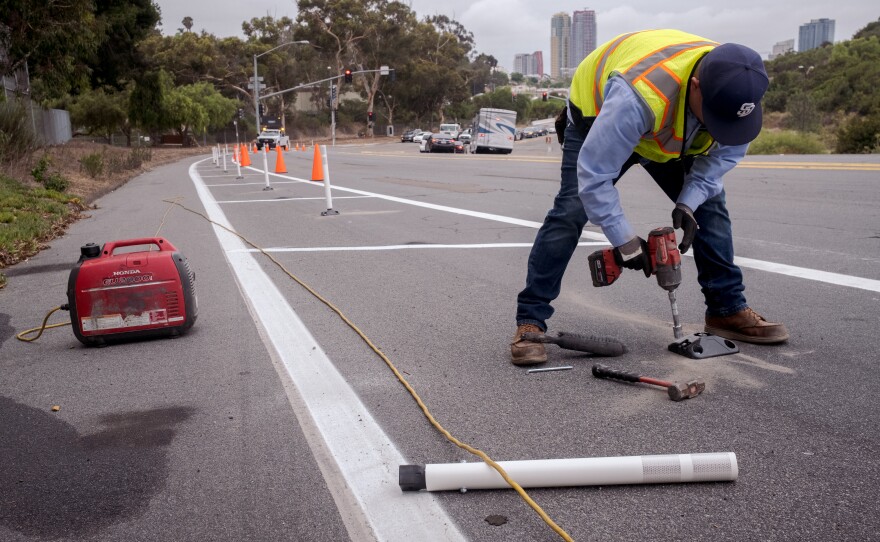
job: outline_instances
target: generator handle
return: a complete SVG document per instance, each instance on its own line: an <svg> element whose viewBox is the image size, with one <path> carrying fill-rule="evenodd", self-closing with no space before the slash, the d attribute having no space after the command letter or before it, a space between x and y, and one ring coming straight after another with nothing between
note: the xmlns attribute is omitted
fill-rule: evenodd
<svg viewBox="0 0 880 542"><path fill-rule="evenodd" d="M177 250L170 242L163 238L159 237L147 237L145 238L137 238L133 239L112 241L105 243L102 250L102 254L106 256L112 255L117 248L140 245L154 245L158 247L160 251L175 251Z"/></svg>

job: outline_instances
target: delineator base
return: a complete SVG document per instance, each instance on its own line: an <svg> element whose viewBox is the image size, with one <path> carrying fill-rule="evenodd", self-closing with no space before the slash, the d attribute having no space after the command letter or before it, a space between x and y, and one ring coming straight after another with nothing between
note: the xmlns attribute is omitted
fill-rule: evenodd
<svg viewBox="0 0 880 542"><path fill-rule="evenodd" d="M693 359L702 359L719 356L733 354L739 352L738 346L733 342L727 339L703 332L699 332L675 341L668 346L668 350L677 354Z"/></svg>

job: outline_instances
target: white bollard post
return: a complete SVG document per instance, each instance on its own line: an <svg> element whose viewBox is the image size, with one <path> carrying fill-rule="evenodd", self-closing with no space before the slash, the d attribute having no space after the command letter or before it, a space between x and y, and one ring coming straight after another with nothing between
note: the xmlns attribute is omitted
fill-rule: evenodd
<svg viewBox="0 0 880 542"><path fill-rule="evenodd" d="M226 152L222 152L223 160L223 172L225 173L229 172L227 170Z"/></svg>
<svg viewBox="0 0 880 542"><path fill-rule="evenodd" d="M214 165L219 167L218 160L218 156L217 149L216 147L212 147L212 162Z"/></svg>
<svg viewBox="0 0 880 542"><path fill-rule="evenodd" d="M333 210L332 206L332 202L329 171L327 152L326 144L321 146L322 154L322 164L324 181L324 188L327 210L321 213L322 216L339 215L338 211Z"/></svg>
<svg viewBox="0 0 880 542"><path fill-rule="evenodd" d="M264 172L265 182L266 186L262 189L265 191L273 190L273 188L270 184L268 168L268 161L267 154L268 144L263 144L263 158Z"/></svg>
<svg viewBox="0 0 880 542"><path fill-rule="evenodd" d="M240 153L240 150L238 150L234 152L234 156L237 158L233 161L235 161L237 169L237 175L236 179L243 179L243 176L241 172L241 157L236 153Z"/></svg>
<svg viewBox="0 0 880 542"><path fill-rule="evenodd" d="M738 477L738 466L735 454L731 452L714 453L591 458L509 461L497 462L510 477L523 488L638 484L703 482L716 481L735 481ZM501 489L510 487L495 469L483 462L475 463L464 463L413 465L401 465L399 469L400 484L402 491L416 491L423 489L430 491L477 489Z"/></svg>

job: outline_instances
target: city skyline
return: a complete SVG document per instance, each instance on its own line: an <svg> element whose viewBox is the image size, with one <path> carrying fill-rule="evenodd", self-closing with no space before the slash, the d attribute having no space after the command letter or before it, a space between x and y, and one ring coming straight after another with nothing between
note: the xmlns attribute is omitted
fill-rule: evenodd
<svg viewBox="0 0 880 542"><path fill-rule="evenodd" d="M544 51L545 73L549 67L547 22L556 11L572 13L586 6L595 11L599 22L596 39L598 45L621 33L652 28L675 28L722 42L733 42L748 45L766 59L775 43L798 36L799 26L810 20L824 17L835 20L835 41L848 40L857 31L880 16L875 1L849 0L844 3L831 4L818 0L782 0L772 3L755 0L743 0L735 5L709 0L698 6L683 5L658 7L656 3L645 0L632 0L624 4L609 0L595 0L588 4L580 0L559 0L551 5L523 0L448 0L441 5L425 0L408 0L407 3L420 19L435 15L445 15L458 21L474 35L476 52L494 56L506 71L512 71L512 63L517 53ZM291 0L252 0L243 11L239 5L202 0L190 0L186 3L169 0L156 0L162 11L162 33L168 35L176 33L184 16L193 17L195 32L207 31L219 37L232 36L243 37L241 26L243 21L266 16L297 18L296 2ZM507 24L499 25L497 20L498 13L504 13Z"/></svg>

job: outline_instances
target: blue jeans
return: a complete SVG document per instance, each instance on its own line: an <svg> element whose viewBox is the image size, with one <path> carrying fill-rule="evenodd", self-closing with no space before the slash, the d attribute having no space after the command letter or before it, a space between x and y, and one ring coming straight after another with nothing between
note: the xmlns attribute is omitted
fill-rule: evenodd
<svg viewBox="0 0 880 542"><path fill-rule="evenodd" d="M534 242L528 261L528 271L525 289L520 292L517 299L517 325L534 323L546 331L546 322L554 312L551 303L559 294L563 275L576 248L588 218L578 195L577 164L578 155L587 131L569 122L566 129L561 170L561 185L552 209L548 212ZM727 316L747 308L741 270L733 262L734 253L731 224L726 207L724 190L719 195L707 200L693 212L699 227L692 248L707 309L706 314L712 316ZM685 175L692 162L692 158L664 163L649 162L643 167L674 203L682 188ZM633 154L623 166L615 184L630 166L640 162L638 155ZM588 273L588 267L584 261L581 270Z"/></svg>

